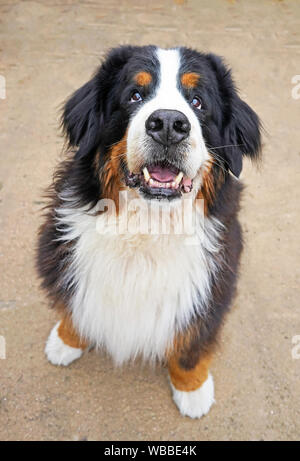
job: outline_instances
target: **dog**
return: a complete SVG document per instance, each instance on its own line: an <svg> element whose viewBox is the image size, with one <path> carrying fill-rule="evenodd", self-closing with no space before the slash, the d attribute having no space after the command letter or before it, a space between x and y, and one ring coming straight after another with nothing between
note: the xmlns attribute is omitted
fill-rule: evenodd
<svg viewBox="0 0 300 461"><path fill-rule="evenodd" d="M154 46L123 46L111 50L93 77L69 98L63 108L62 127L67 143L66 159L59 165L48 193L49 200L44 224L40 228L37 256L37 266L43 287L62 315L61 321L54 326L46 343L45 352L51 364L68 366L91 347L104 348L118 365L138 357L167 364L173 398L182 415L197 418L207 414L214 401L214 382L209 370L222 323L235 293L243 235L237 218L242 187L239 177L244 156L257 161L261 153L261 124L257 115L239 96L229 70L221 57L183 47L164 49ZM156 225L163 216L168 216L169 232L142 232L137 223L149 225L144 213L151 206L157 213L152 222ZM193 230L174 231L180 208L196 223ZM190 207L181 207L190 202Z"/></svg>

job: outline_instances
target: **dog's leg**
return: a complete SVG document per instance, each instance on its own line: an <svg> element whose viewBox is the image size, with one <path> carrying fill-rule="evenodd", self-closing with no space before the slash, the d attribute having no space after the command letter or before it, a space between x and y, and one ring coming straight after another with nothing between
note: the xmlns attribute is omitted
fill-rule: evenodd
<svg viewBox="0 0 300 461"><path fill-rule="evenodd" d="M66 366L82 356L84 350L88 347L88 344L80 338L74 327L70 316L66 315L60 322L58 322L52 330L47 341L45 349L45 353L49 361L53 364Z"/></svg>
<svg viewBox="0 0 300 461"><path fill-rule="evenodd" d="M211 360L211 354L207 353L201 356L196 363L190 366L182 360L180 354L174 353L169 359L168 365L169 367L169 373L174 400L182 415L188 416L192 418L199 418L208 413L214 401L214 387L212 375L209 372L209 367Z"/></svg>

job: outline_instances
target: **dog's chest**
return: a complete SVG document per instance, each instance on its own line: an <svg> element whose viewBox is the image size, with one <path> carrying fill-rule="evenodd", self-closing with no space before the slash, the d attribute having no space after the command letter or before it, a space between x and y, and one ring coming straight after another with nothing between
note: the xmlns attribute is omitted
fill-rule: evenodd
<svg viewBox="0 0 300 461"><path fill-rule="evenodd" d="M76 285L72 306L74 322L80 332L99 347L105 347L118 364L140 355L147 359L162 358L167 348L171 344L175 334L187 325L196 310L204 310L209 293L210 275L212 264L212 255L204 246L201 238L192 246L186 243L184 236L168 235L153 236L149 235L115 235L100 232L91 217L72 222L72 233L78 237L71 266Z"/></svg>

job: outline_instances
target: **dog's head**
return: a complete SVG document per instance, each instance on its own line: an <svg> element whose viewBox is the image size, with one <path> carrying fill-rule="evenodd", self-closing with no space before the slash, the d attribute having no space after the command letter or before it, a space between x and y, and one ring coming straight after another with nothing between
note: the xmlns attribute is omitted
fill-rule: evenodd
<svg viewBox="0 0 300 461"><path fill-rule="evenodd" d="M163 50L154 46L136 47L125 46L112 50L93 78L73 94L64 107L63 124L70 146L76 147L75 161L85 173L85 187L90 180L95 185L98 180L102 195L111 196L113 190L129 187L134 189L143 197L149 199L167 199L180 198L186 194L196 194L201 187L204 173L214 168L226 175L229 169L237 178L242 170L242 158L244 154L256 159L260 151L260 123L256 114L238 95L229 71L220 58L212 54L204 54L185 48Z"/></svg>

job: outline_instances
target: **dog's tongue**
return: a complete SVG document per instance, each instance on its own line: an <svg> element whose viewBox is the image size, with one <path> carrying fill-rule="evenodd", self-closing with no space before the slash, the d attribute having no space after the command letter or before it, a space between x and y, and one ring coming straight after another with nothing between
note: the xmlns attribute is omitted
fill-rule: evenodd
<svg viewBox="0 0 300 461"><path fill-rule="evenodd" d="M158 166L154 166L148 168L149 173L153 179L154 179L160 182L170 182L174 181L178 173L176 169Z"/></svg>

